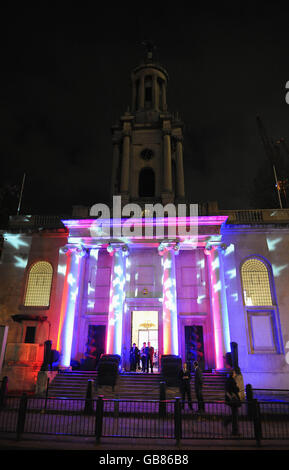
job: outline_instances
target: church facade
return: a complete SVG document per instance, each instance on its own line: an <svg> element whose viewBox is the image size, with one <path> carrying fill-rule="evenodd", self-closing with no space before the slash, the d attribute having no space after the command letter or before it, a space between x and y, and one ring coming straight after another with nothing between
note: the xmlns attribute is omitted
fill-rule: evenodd
<svg viewBox="0 0 289 470"><path fill-rule="evenodd" d="M238 360L245 382L256 388L288 389L289 379L289 268L289 210L222 211L215 205L185 205L183 154L183 124L179 116L168 111L167 98L168 74L164 67L153 61L152 52L148 51L145 61L132 71L132 106L112 129L113 156L111 193L115 196L109 209L97 203L89 209L76 207L70 219L60 220L56 217L22 215L11 217L8 228L2 231L3 243L0 267L1 292L0 299L0 359L1 377L8 376L10 390L35 390L38 375L43 359L45 341L49 340L59 355L56 365L59 370L74 367L95 369L100 353L121 355L121 369L129 370L129 349L134 342L141 349L143 342L150 342L155 350L155 371L159 366L162 355L179 355L185 363L198 359L203 370L224 371L232 342L238 345Z"/></svg>

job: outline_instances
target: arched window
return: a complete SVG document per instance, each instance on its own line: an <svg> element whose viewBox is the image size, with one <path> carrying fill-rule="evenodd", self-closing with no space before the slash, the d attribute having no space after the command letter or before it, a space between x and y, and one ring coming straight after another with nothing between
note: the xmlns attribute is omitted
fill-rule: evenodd
<svg viewBox="0 0 289 470"><path fill-rule="evenodd" d="M45 307L49 306L53 272L52 266L49 262L45 261L39 261L32 265L29 271L24 303L25 306Z"/></svg>
<svg viewBox="0 0 289 470"><path fill-rule="evenodd" d="M241 277L243 290L246 315L246 324L247 328L249 353L254 354L279 354L282 350L282 340L277 302L275 295L274 280L270 265L264 260L254 256L245 261L241 267Z"/></svg>
<svg viewBox="0 0 289 470"><path fill-rule="evenodd" d="M139 175L139 197L154 197L155 195L155 175L153 169L149 167L144 167L141 171Z"/></svg>
<svg viewBox="0 0 289 470"><path fill-rule="evenodd" d="M146 76L145 79L144 87L145 101L145 108L150 108L152 105L152 77L150 76Z"/></svg>
<svg viewBox="0 0 289 470"><path fill-rule="evenodd" d="M241 275L243 288L244 300L246 306L272 306L273 304L270 283L270 279L267 265L261 260L257 258L250 258L243 263L241 269Z"/></svg>

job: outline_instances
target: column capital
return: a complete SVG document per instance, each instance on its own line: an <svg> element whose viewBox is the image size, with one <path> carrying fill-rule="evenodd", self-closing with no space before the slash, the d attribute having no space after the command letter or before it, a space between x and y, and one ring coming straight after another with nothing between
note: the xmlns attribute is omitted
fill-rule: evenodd
<svg viewBox="0 0 289 470"><path fill-rule="evenodd" d="M128 255L128 246L124 243L119 243L115 242L114 244L113 242L108 244L107 249L108 252L112 257L114 253L118 252L122 252L123 255Z"/></svg>
<svg viewBox="0 0 289 470"><path fill-rule="evenodd" d="M184 139L183 136L175 135L173 135L173 139L178 143L183 143Z"/></svg>
<svg viewBox="0 0 289 470"><path fill-rule="evenodd" d="M225 252L228 247L228 245L224 243L212 243L208 242L204 250L205 255L211 255L211 253L217 250L222 250L220 251Z"/></svg>
<svg viewBox="0 0 289 470"><path fill-rule="evenodd" d="M82 246L70 244L68 244L63 247L63 252L67 254L72 254L80 256L84 256L88 253L88 249Z"/></svg>
<svg viewBox="0 0 289 470"><path fill-rule="evenodd" d="M158 247L158 253L162 256L163 256L165 252L171 251L177 254L179 253L180 245L181 244L177 241L165 240L161 242L160 243Z"/></svg>
<svg viewBox="0 0 289 470"><path fill-rule="evenodd" d="M167 135L170 136L171 134L171 129L162 129L162 133L163 137Z"/></svg>

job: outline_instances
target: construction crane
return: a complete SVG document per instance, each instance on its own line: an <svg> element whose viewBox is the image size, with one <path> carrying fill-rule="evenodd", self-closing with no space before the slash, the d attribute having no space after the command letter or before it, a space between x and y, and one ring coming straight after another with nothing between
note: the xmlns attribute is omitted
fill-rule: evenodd
<svg viewBox="0 0 289 470"><path fill-rule="evenodd" d="M284 138L281 138L275 142L275 149L277 150L279 159L283 169L284 169L284 173L288 173L288 162L289 150ZM280 191L282 191L284 198L285 201L287 201L287 189L289 186L288 177L283 176L279 181ZM282 149L286 156L284 160L282 162L282 158L280 149Z"/></svg>
<svg viewBox="0 0 289 470"><path fill-rule="evenodd" d="M280 191L281 192L282 183L281 180L278 180L275 162L275 156L274 149L270 141L269 140L266 130L259 116L256 118L260 136L264 146L266 154L269 160L269 162L272 168L274 177L275 185L277 192L279 203L281 209L283 208Z"/></svg>

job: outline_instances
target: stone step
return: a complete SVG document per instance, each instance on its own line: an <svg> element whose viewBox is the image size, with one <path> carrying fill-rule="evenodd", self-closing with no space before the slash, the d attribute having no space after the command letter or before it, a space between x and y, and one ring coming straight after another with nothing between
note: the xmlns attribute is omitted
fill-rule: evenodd
<svg viewBox="0 0 289 470"><path fill-rule="evenodd" d="M93 397L102 394L107 398L132 398L155 399L159 399L159 383L164 380L161 374L157 372L153 374L149 373L123 373L119 375L114 391L109 386L103 387L99 387L96 391L93 385ZM60 397L85 398L88 379L97 379L97 371L70 371L68 372L60 372L51 383L49 389L49 396ZM213 374L209 372L204 372L203 375L204 380L203 391L205 399L223 399L225 374ZM167 393L167 398L180 395L178 388L166 387ZM192 398L195 399L194 384L194 377L192 377L191 386Z"/></svg>

